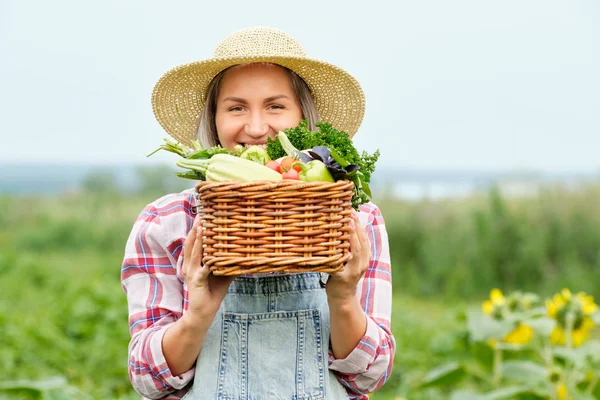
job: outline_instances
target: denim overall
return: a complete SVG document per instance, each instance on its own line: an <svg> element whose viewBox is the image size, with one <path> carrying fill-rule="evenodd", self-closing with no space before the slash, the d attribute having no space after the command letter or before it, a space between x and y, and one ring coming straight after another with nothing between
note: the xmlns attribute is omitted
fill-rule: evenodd
<svg viewBox="0 0 600 400"><path fill-rule="evenodd" d="M287 400L320 399L348 399L348 394L328 366L328 353L330 328L328 303L319 272L265 277L240 277L234 280L208 332L197 361L193 386L183 399L189 400L210 399L236 400L283 399Z"/></svg>

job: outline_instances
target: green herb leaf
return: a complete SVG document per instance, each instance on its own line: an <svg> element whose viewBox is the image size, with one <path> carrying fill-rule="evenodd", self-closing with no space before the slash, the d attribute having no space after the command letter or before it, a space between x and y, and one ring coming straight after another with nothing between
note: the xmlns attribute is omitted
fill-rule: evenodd
<svg viewBox="0 0 600 400"><path fill-rule="evenodd" d="M318 129L314 131L308 130L308 120L301 120L297 127L283 130L292 146L299 150L308 150L318 146L323 146L328 148L332 157L343 167L355 164L360 168L357 173L348 176L355 184L355 190L352 199L352 205L356 210L360 205L370 201L372 195L369 186L371 175L375 169L375 164L379 157L379 150L371 154L363 151L360 155L349 136L346 132L336 130L331 124L324 122L317 122ZM270 157L275 160L288 155L278 140L267 139L267 151Z"/></svg>

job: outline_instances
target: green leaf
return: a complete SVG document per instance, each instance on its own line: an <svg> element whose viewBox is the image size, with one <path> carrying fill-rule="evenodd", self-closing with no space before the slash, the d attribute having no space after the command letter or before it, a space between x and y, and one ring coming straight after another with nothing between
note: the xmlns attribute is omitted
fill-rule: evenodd
<svg viewBox="0 0 600 400"><path fill-rule="evenodd" d="M549 375L545 367L537 363L530 361L505 361L502 366L502 374L503 378L512 381L526 383L532 383L538 381L544 381Z"/></svg>
<svg viewBox="0 0 600 400"><path fill-rule="evenodd" d="M372 193L368 184L363 182L362 185L362 189L366 196L370 199L372 198Z"/></svg>
<svg viewBox="0 0 600 400"><path fill-rule="evenodd" d="M462 365L456 362L451 362L435 368L428 373L418 387L423 388L431 386L435 386L446 385L450 383L455 383L461 379L464 375L464 369Z"/></svg>
<svg viewBox="0 0 600 400"><path fill-rule="evenodd" d="M555 384L550 382L550 380L546 380L544 381L540 381L530 386L529 390L524 398L528 400L532 400L536 399L545 400L552 398L553 394L556 392L556 388Z"/></svg>
<svg viewBox="0 0 600 400"><path fill-rule="evenodd" d="M529 320L537 318L544 317L547 315L547 311L545 307L536 307L531 309L522 311L517 311L513 312L506 316L505 315L505 320L510 322L516 325L518 323L524 322L525 320Z"/></svg>
<svg viewBox="0 0 600 400"><path fill-rule="evenodd" d="M467 314L467 319L468 321L467 326L470 334L473 341L478 342L486 341L493 338L499 340L503 338L514 329L514 325L512 323L503 321L498 321L492 318L479 309L471 309Z"/></svg>
<svg viewBox="0 0 600 400"><path fill-rule="evenodd" d="M197 180L204 180L202 175L198 172L190 171L187 171L183 172L175 172L175 175L179 177L188 179Z"/></svg>
<svg viewBox="0 0 600 400"><path fill-rule="evenodd" d="M469 390L459 390L453 392L450 398L450 400L479 400L481 399L480 394L477 393Z"/></svg>
<svg viewBox="0 0 600 400"><path fill-rule="evenodd" d="M60 389L52 389L47 391L43 392L42 400L71 400L73 399L72 395L67 392L67 391Z"/></svg>
<svg viewBox="0 0 600 400"><path fill-rule="evenodd" d="M483 342L472 342L469 349L472 359L483 369L491 373L493 366L493 356L494 352L487 343Z"/></svg>
<svg viewBox="0 0 600 400"><path fill-rule="evenodd" d="M541 317L537 318L533 318L525 320L521 323L530 327L537 333L542 336L549 337L556 326L556 322L554 319L547 317Z"/></svg>
<svg viewBox="0 0 600 400"><path fill-rule="evenodd" d="M491 364L488 369L487 365L484 366L482 362L478 360L472 358L464 361L465 373L483 382L488 382L486 383L492 384L492 377Z"/></svg>
<svg viewBox="0 0 600 400"><path fill-rule="evenodd" d="M7 389L0 389L0 393L7 393L9 397L5 397L2 395L0 395L0 399L4 400L5 399L11 399L15 398L21 400L28 400L33 399L37 400L42 398L43 392L37 389L29 388L9 388Z"/></svg>
<svg viewBox="0 0 600 400"><path fill-rule="evenodd" d="M515 352L518 351L524 351L528 349L527 344L517 344L511 343L499 342L497 343L496 344L496 348L507 351Z"/></svg>
<svg viewBox="0 0 600 400"><path fill-rule="evenodd" d="M328 149L330 150L330 154L333 159L340 164L341 167L345 167L351 164L343 158L333 149Z"/></svg>
<svg viewBox="0 0 600 400"><path fill-rule="evenodd" d="M590 340L583 344L578 350L582 355L584 357L588 359L592 367L598 367L600 363L600 341L596 340Z"/></svg>
<svg viewBox="0 0 600 400"><path fill-rule="evenodd" d="M48 390L50 389L66 387L68 383L64 377L50 377L50 378L39 380L24 380L4 381L0 381L0 390L30 389L40 391Z"/></svg>
<svg viewBox="0 0 600 400"><path fill-rule="evenodd" d="M233 155L232 151L226 148L219 146L215 146L210 148L205 149L201 149L191 153L184 157L188 159L209 159L217 154L229 154Z"/></svg>
<svg viewBox="0 0 600 400"><path fill-rule="evenodd" d="M530 309L523 312L522 313L524 319L529 319L545 317L547 316L547 310L545 306L541 306L543 307L535 307Z"/></svg>
<svg viewBox="0 0 600 400"><path fill-rule="evenodd" d="M433 353L447 356L450 353L454 353L466 350L465 341L466 332L461 330L457 332L444 332L437 335L432 338L430 346L431 350Z"/></svg>
<svg viewBox="0 0 600 400"><path fill-rule="evenodd" d="M565 347L554 347L553 352L554 356L563 360L572 362L575 366L581 366L585 364L585 354L577 349L569 349Z"/></svg>
<svg viewBox="0 0 600 400"><path fill-rule="evenodd" d="M487 393L478 400L492 400L507 399L511 399L518 395L530 393L530 388L527 386L514 386L510 387L507 387Z"/></svg>
<svg viewBox="0 0 600 400"><path fill-rule="evenodd" d="M598 398L590 394L580 393L578 393L576 399L579 400L598 400Z"/></svg>
<svg viewBox="0 0 600 400"><path fill-rule="evenodd" d="M577 393L577 397L573 397L576 398L578 400L597 400L597 397L594 396L589 394L581 393Z"/></svg>

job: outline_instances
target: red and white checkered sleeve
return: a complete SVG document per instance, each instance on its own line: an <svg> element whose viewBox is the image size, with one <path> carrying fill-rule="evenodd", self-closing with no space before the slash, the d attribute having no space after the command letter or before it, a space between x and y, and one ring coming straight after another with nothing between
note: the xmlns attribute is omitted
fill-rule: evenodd
<svg viewBox="0 0 600 400"><path fill-rule="evenodd" d="M151 204L144 209L135 222L126 246L121 275L122 286L127 295L129 311L129 323L131 338L129 346L129 375L133 387L138 393L147 398L163 398L168 394L185 387L194 377L194 369L177 376L172 375L162 351L162 338L168 327L182 316L185 295L182 283L177 275L177 261L182 250L184 237L175 241L166 234L166 229L178 224L180 230L185 231L185 225L191 223L182 210L185 206L179 197L159 204Z"/></svg>
<svg viewBox="0 0 600 400"><path fill-rule="evenodd" d="M391 374L395 350L395 341L390 327L391 315L392 293L391 265L388 239L383 218L379 209L372 202L361 206L358 214L361 224L365 227L371 243L372 255L371 263L358 285L357 294L361 305L367 317L367 331L354 350L344 359L335 359L331 352L329 356L329 368L335 371L339 381L345 386L352 398L367 399L366 394L375 391L385 383Z"/></svg>

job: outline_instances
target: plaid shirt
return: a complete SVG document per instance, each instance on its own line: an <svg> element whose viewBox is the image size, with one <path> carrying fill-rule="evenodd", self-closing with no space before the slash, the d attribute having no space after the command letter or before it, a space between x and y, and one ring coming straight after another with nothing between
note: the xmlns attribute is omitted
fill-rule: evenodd
<svg viewBox="0 0 600 400"><path fill-rule="evenodd" d="M194 377L194 368L178 376L172 375L162 351L162 338L165 332L188 308L187 293L181 272L183 260L183 243L193 223L194 215L190 212L195 200L191 189L181 193L167 195L146 206L135 222L126 246L121 273L122 284L128 300L131 341L129 345L129 376L135 390L146 398L180 399L187 392ZM366 393L372 392L383 385L391 374L395 347L395 341L390 329L392 288L388 239L382 216L378 208L371 203L361 206L358 216L362 224L366 227L372 247L373 260L358 285L357 295L367 317L367 331L354 350L344 359L335 359L330 350L329 357L329 366L346 389L351 399L367 399Z"/></svg>

